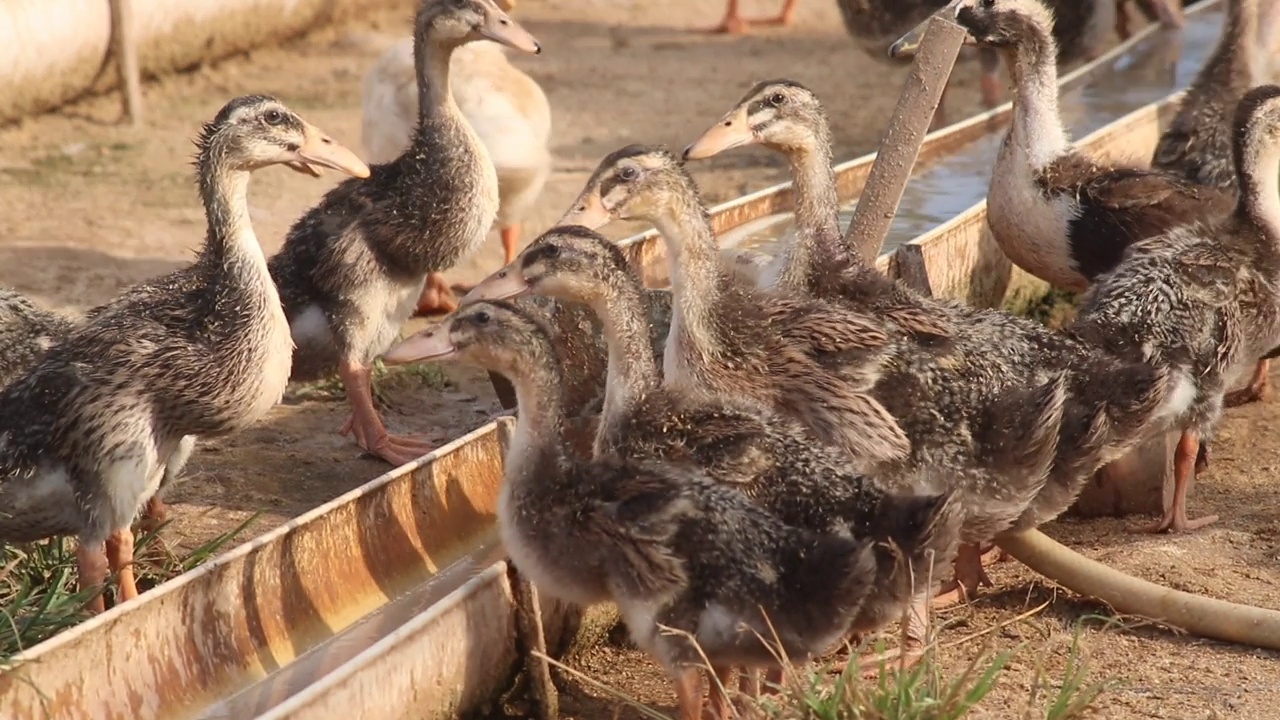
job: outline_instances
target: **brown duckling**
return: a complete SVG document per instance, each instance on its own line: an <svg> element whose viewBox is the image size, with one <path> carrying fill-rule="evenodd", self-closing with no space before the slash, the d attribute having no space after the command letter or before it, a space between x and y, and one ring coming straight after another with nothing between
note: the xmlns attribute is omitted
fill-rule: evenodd
<svg viewBox="0 0 1280 720"><path fill-rule="evenodd" d="M76 323L73 319L39 306L24 295L0 288L0 388L20 377L41 360L48 349L68 336ZM165 464L164 474L157 492L148 499L142 514L143 528L156 529L167 519L167 508L162 500L163 490L179 479L195 447L195 437L184 437Z"/></svg>
<svg viewBox="0 0 1280 720"><path fill-rule="evenodd" d="M389 435L372 399L371 374L373 359L397 340L401 326L414 312L426 281L445 297L449 291L440 273L479 247L495 219L499 203L497 174L484 146L458 110L449 85L449 62L454 49L468 42L490 39L523 51L537 53L540 45L490 0L421 0L415 20L414 50L419 82L419 120L409 147L395 161L374 166L369 180L342 182L293 226L281 251L270 260L272 275L279 287L296 345L293 380L315 379L337 369L353 411L342 434L352 434L360 447L398 466L430 450L426 440Z"/></svg>
<svg viewBox="0 0 1280 720"><path fill-rule="evenodd" d="M1138 440L1156 412L1162 396L1160 374L1144 364L1116 360L1085 344L1052 332L1039 323L1006 313L928 297L887 279L844 245L837 220L839 208L830 156L828 123L817 96L796 82L784 80L757 84L729 114L690 146L687 156L704 157L741 145L760 144L787 157L792 168L797 230L782 254L791 269L783 275L806 279L782 291L815 295L882 318L901 327L923 327L925 319L939 329L948 346L930 353L922 346L885 374L873 392L884 401L911 439L916 467L983 468L995 487L1004 487L984 511L1004 503L1025 508L1015 526L1032 527L1055 517L1068 507L1094 469ZM921 419L972 417L975 410L1000 399L1000 388L1029 387L1053 371L1071 374L1056 458L1045 485L1037 490L1031 466L991 466L995 454L976 443L971 424L931 423ZM955 574L968 595L987 580L976 562L978 547L962 546ZM1025 488L1030 495L1009 496L1008 487ZM987 414L997 418L1008 415L996 405ZM825 265L816 257L843 258ZM903 388L919 386L919 392L904 393ZM1098 378L1118 379L1114 384L1099 382Z"/></svg>
<svg viewBox="0 0 1280 720"><path fill-rule="evenodd" d="M651 331L646 312L645 288L619 248L585 227L554 227L523 250L515 262L478 284L462 302L510 297L530 292L549 295L567 303L585 303L600 317L610 356L604 407L595 443L595 455L695 463L711 478L742 491L790 525L826 532L853 532L877 538L875 583L850 629L867 634L900 617L914 597L923 606L935 581L934 562L948 563L954 554L964 503L935 476L893 486L853 473L846 453L816 442L799 426L754 403L729 397L698 397L662 385L659 368L649 352ZM918 608L906 635L922 651L927 633L923 608ZM1062 406L1051 397L1050 414Z"/></svg>
<svg viewBox="0 0 1280 720"><path fill-rule="evenodd" d="M117 574L121 600L138 596L132 569L133 537L129 527L141 503L155 493L163 474L163 465L186 436L217 436L235 432L258 420L279 401L287 384L292 346L288 324L250 220L247 196L250 172L280 162L300 171L319 174L318 167L330 167L355 176L368 176L367 165L272 97L248 96L230 101L204 129L197 143L198 181L209 225L204 246L194 264L134 287L98 310L48 351L36 365L0 392L0 505L0 539L22 543L64 533L78 536L79 579L82 586L101 585L109 568ZM104 603L100 594L91 609L101 611Z"/></svg>
<svg viewBox="0 0 1280 720"><path fill-rule="evenodd" d="M1101 278L1085 297L1077 320L1067 331L1112 352L1168 368L1174 374L1178 411L1162 430L1175 429L1183 432L1175 454L1175 492L1171 508L1149 531L1191 531L1216 521L1216 516L1188 519L1185 501L1200 442L1211 438L1220 420L1225 390L1248 373L1257 358L1280 343L1280 87L1270 85L1252 89L1241 102L1234 116L1234 152L1240 192L1235 211L1222 218L1197 220L1132 246L1122 264Z"/></svg>
<svg viewBox="0 0 1280 720"><path fill-rule="evenodd" d="M503 374L515 385L519 404L517 427L505 460L505 479L497 508L501 537L516 567L544 594L582 605L614 601L638 646L661 663L675 683L681 720L699 720L702 701L698 668L707 660L725 679L731 666L774 667L781 656L802 663L840 641L871 587L874 566L870 538L841 533L819 533L787 525L739 492L707 477L694 465L611 456L579 461L566 451L562 437L565 418L559 402L564 364L556 355L545 327L510 302L479 302L463 307L440 324L402 341L383 356L386 362L461 361ZM727 718L728 708L721 695L716 703L716 717ZM760 638L780 640L782 654L764 642Z"/></svg>
<svg viewBox="0 0 1280 720"><path fill-rule="evenodd" d="M1259 0L1228 0L1226 20L1219 43L1183 97L1178 112L1161 137L1152 158L1152 167L1179 175L1192 182L1221 190L1235 196L1239 191L1233 159L1232 118L1239 103L1247 91L1259 83L1266 75L1258 71L1260 20ZM1228 394L1224 402L1227 407L1263 399L1267 391L1269 360L1261 359L1244 389ZM1275 16L1276 3L1267 1L1267 13Z"/></svg>
<svg viewBox="0 0 1280 720"><path fill-rule="evenodd" d="M642 218L657 224L667 244L673 288L673 316L664 351L665 382L691 393L737 394L776 409L806 426L815 436L870 464L904 459L911 451L905 435L881 404L866 393L898 339L887 334L879 321L818 301L771 298L766 302L754 288L736 282L719 266L717 247L701 200L691 177L664 147L634 145L612 153L601 162L572 209L560 224L598 227L617 218Z"/></svg>
<svg viewBox="0 0 1280 720"><path fill-rule="evenodd" d="M987 200L987 217L994 238L1005 254L1023 269L1059 287L1076 292L1085 290L1094 279L1116 266L1128 245L1194 220L1224 214L1232 208L1230 195L1161 171L1106 163L1072 148L1058 111L1056 44L1052 36L1053 15L1041 0L955 0L940 12L952 14L975 43L1000 50L1014 77L1015 90L1013 122L997 157Z"/></svg>

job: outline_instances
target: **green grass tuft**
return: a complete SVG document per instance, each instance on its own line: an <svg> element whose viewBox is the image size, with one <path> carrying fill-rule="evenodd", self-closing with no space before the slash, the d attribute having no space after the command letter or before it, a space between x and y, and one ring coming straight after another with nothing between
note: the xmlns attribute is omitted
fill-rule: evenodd
<svg viewBox="0 0 1280 720"><path fill-rule="evenodd" d="M56 538L45 541L21 545L0 544L0 668L15 655L87 619L89 615L85 608L98 592L98 588L77 589L75 543L68 538ZM179 557L160 541L159 530L138 533L135 543L135 574L138 587L143 592L204 563L246 530L261 515L257 512L235 528Z"/></svg>

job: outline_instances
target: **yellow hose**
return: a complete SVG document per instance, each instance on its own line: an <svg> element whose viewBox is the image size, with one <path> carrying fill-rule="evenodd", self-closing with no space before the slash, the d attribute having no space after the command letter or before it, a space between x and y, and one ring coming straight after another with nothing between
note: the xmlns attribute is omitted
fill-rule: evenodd
<svg viewBox="0 0 1280 720"><path fill-rule="evenodd" d="M997 545L1036 572L1079 594L1095 598L1109 605L1120 613L1152 619L1203 637L1280 651L1280 612L1200 596L1168 588L1133 577L1083 556L1034 529L1000 538Z"/></svg>

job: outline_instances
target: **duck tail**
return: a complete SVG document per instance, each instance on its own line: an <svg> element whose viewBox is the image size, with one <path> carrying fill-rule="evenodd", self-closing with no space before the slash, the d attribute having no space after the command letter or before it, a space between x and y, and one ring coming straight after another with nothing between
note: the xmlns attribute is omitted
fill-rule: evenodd
<svg viewBox="0 0 1280 720"><path fill-rule="evenodd" d="M1033 477L1046 477L1057 454L1067 396L1068 378L1067 373L1060 373L1048 381L1028 391L1009 394L991 411L993 415L984 449L1003 466L1015 468L1020 478Z"/></svg>
<svg viewBox="0 0 1280 720"><path fill-rule="evenodd" d="M1127 452L1149 434L1169 400L1171 374L1167 368L1134 363L1113 370L1107 379L1108 397L1094 404L1087 421L1079 425L1083 430L1074 437L1064 439L1061 464L1072 476L1079 477L1089 475L1102 466Z"/></svg>

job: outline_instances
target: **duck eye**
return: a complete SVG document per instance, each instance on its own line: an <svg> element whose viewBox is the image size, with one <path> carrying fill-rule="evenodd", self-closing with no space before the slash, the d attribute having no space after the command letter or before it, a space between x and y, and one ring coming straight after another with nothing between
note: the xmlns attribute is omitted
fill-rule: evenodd
<svg viewBox="0 0 1280 720"><path fill-rule="evenodd" d="M632 166L624 166L618 170L617 176L620 180L627 181L632 181L639 175L638 170Z"/></svg>
<svg viewBox="0 0 1280 720"><path fill-rule="evenodd" d="M546 257L550 258L554 258L560 256L560 248L556 245L550 244L545 247L543 252Z"/></svg>
<svg viewBox="0 0 1280 720"><path fill-rule="evenodd" d="M263 119L268 125L277 126L283 123L284 119L284 115L280 111L273 109L266 111L263 115Z"/></svg>
<svg viewBox="0 0 1280 720"><path fill-rule="evenodd" d="M995 0L980 0L979 5L982 9L989 10L993 9L995 4Z"/></svg>
<svg viewBox="0 0 1280 720"><path fill-rule="evenodd" d="M780 107L787 103L787 97L782 93L778 92L771 95L768 100L770 104L776 107Z"/></svg>
<svg viewBox="0 0 1280 720"><path fill-rule="evenodd" d="M476 313L473 317L474 320L477 324L482 325L486 324L491 320L489 313L485 311L481 311Z"/></svg>

